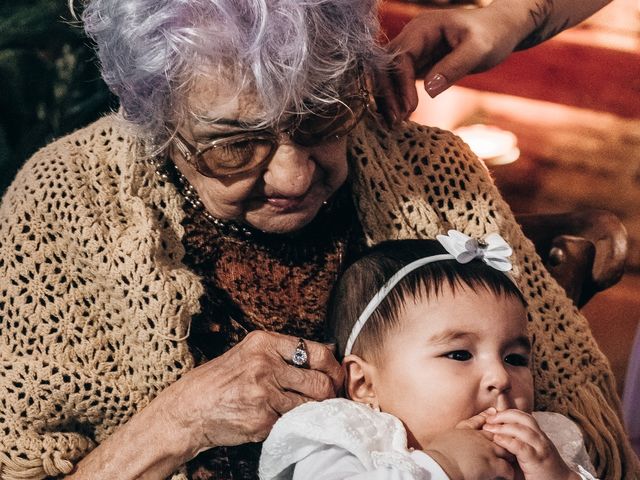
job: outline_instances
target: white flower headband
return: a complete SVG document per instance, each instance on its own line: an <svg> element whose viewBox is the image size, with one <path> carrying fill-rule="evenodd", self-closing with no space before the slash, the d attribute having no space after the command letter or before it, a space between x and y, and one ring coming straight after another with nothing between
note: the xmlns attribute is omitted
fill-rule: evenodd
<svg viewBox="0 0 640 480"><path fill-rule="evenodd" d="M508 243L497 233L492 233L479 240L470 237L465 234L455 230L449 230L447 235L437 235L437 239L449 253L429 256L413 261L402 268L391 277L374 296L365 308L354 325L347 341L344 356L349 355L357 338L368 319L389 293L401 279L414 270L422 266L439 261L456 259L459 263L465 264L477 258L493 268L502 272L508 272L513 268L509 258L513 252Z"/></svg>

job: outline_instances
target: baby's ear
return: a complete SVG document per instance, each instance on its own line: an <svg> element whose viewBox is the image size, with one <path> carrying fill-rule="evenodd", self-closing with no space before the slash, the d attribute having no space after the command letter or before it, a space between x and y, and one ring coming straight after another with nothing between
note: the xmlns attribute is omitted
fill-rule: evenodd
<svg viewBox="0 0 640 480"><path fill-rule="evenodd" d="M351 354L345 357L342 362L345 373L345 388L347 397L355 401L366 404L374 408L380 407L375 391L375 366L356 355Z"/></svg>

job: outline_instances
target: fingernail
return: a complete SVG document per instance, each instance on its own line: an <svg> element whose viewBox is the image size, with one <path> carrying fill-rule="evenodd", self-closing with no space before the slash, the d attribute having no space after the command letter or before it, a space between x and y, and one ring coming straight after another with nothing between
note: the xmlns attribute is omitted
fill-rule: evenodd
<svg viewBox="0 0 640 480"><path fill-rule="evenodd" d="M447 78L440 74L434 74L427 82L425 88L429 96L433 98L444 91L448 87L448 83Z"/></svg>
<svg viewBox="0 0 640 480"><path fill-rule="evenodd" d="M388 117L388 124L389 128L393 128L397 123L397 113L394 111L390 111Z"/></svg>
<svg viewBox="0 0 640 480"><path fill-rule="evenodd" d="M410 103L408 98L406 97L402 97L402 112L403 116L407 114L409 112L410 108Z"/></svg>
<svg viewBox="0 0 640 480"><path fill-rule="evenodd" d="M485 421L490 421L498 413L496 409L494 407L490 407L483 411L481 415L485 418Z"/></svg>
<svg viewBox="0 0 640 480"><path fill-rule="evenodd" d="M411 101L409 98L406 97L402 100L404 100L404 106L405 116L407 116L415 110L415 106L414 108Z"/></svg>

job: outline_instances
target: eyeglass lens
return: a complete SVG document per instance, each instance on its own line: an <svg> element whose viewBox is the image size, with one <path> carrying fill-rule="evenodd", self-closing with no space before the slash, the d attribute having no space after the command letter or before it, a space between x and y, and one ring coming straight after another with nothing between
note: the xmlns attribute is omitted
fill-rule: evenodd
<svg viewBox="0 0 640 480"><path fill-rule="evenodd" d="M227 143L222 143L214 146L202 152L199 157L199 166L202 173L208 176L226 176L252 169L261 163L272 154L277 145L273 138L268 138L260 139L254 138L244 140L234 141Z"/></svg>

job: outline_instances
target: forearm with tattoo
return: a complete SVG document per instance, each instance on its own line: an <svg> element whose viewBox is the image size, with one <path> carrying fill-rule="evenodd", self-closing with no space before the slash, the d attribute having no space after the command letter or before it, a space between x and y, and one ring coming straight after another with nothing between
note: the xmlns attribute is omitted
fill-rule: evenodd
<svg viewBox="0 0 640 480"><path fill-rule="evenodd" d="M533 47L556 35L570 26L570 21L567 17L562 23L554 25L552 21L552 14L554 6L553 0L539 0L534 7L528 12L535 26L534 30L515 48L521 50Z"/></svg>

